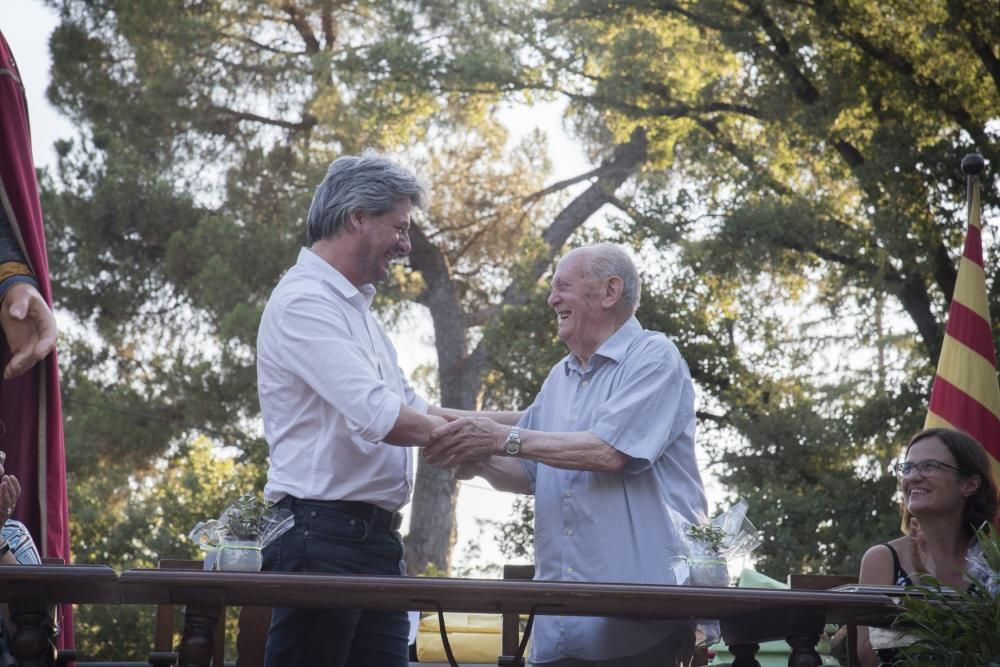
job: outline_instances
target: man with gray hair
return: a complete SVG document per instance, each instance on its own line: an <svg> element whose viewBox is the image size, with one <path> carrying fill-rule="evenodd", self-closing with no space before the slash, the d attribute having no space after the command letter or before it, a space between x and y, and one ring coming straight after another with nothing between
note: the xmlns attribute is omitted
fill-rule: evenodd
<svg viewBox="0 0 1000 667"><path fill-rule="evenodd" d="M398 366L396 349L370 311L376 284L388 276L392 262L409 254L411 211L425 202L425 189L412 173L372 150L335 160L317 189L307 219L309 247L301 249L297 262L276 285L263 314L257 341L258 390L270 459L265 498L295 515L295 526L264 551L264 570L394 575L404 572L399 511L412 496L414 462L411 446L426 446L432 429L445 423L442 411L417 395ZM359 665L402 667L408 664L408 615L404 612L275 609L265 654L268 667L335 667ZM512 424L520 413L492 413L492 418Z"/></svg>
<svg viewBox="0 0 1000 667"><path fill-rule="evenodd" d="M424 453L429 462L452 467L460 478L481 475L498 489L535 496L535 580L673 584L669 556L682 552L680 538L669 516L670 507L692 522L708 508L695 456L694 393L689 371L677 348L661 333L643 330L634 314L639 302L639 277L631 259L618 245L600 244L570 251L557 264L548 301L557 318L559 336L571 352L551 370L537 397L513 429L482 417L466 417L436 429ZM693 629L689 623L544 615L536 618L531 663L543 667L649 667L684 663L693 651Z"/></svg>

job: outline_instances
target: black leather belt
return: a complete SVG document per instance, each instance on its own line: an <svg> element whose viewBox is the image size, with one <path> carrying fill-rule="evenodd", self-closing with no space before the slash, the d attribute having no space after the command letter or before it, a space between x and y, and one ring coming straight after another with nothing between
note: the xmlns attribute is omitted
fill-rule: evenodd
<svg viewBox="0 0 1000 667"><path fill-rule="evenodd" d="M374 524L392 530L398 530L402 523L402 515L398 512L392 512L369 503L358 501L300 499L286 495L278 504L288 503L293 506L297 504L308 505L314 505L347 513Z"/></svg>

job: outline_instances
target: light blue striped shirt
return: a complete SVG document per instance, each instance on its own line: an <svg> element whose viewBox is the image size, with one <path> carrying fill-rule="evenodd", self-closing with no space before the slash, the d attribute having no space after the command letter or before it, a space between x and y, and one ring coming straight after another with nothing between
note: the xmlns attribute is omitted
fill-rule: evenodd
<svg viewBox="0 0 1000 667"><path fill-rule="evenodd" d="M41 559L38 550L25 525L15 519L7 519L0 530L0 538L10 546L11 552L19 564L41 564Z"/></svg>
<svg viewBox="0 0 1000 667"><path fill-rule="evenodd" d="M565 470L523 459L535 493L535 556L537 580L617 583L672 584L671 558L682 550L667 508L671 507L690 520L707 513L707 503L695 456L694 392L689 370L674 344L661 333L644 330L634 316L598 349L585 370L571 354L553 368L536 398L519 423L527 429L552 432L590 432L632 459L622 473ZM531 662L542 663L564 658L588 660L612 659L637 654L664 640L679 627L677 623L566 616L539 616L535 622Z"/></svg>

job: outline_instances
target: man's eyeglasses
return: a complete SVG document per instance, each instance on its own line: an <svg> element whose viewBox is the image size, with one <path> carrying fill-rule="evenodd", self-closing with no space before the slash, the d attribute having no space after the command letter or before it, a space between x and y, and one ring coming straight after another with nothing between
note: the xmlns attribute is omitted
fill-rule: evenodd
<svg viewBox="0 0 1000 667"><path fill-rule="evenodd" d="M902 477L907 477L915 471L919 472L921 476L927 477L935 475L943 469L947 469L952 470L964 475L967 474L961 469L943 462L932 459L929 459L918 462L903 462L895 465L894 470L897 476Z"/></svg>

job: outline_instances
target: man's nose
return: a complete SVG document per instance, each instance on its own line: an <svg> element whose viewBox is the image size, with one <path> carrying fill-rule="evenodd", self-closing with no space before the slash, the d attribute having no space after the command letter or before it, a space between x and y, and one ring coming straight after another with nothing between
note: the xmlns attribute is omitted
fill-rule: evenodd
<svg viewBox="0 0 1000 667"><path fill-rule="evenodd" d="M400 254L404 255L408 255L412 248L408 232L403 232L399 237L397 241L397 247Z"/></svg>

